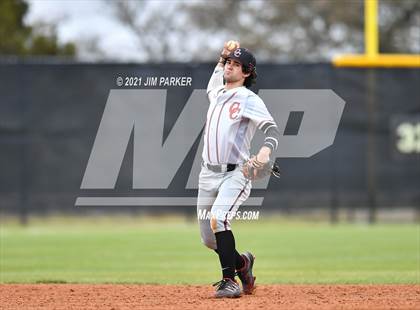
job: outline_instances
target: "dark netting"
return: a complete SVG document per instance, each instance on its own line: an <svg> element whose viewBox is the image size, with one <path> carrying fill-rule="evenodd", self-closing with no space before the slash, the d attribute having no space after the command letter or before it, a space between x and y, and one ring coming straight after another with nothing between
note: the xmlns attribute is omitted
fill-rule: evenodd
<svg viewBox="0 0 420 310"><path fill-rule="evenodd" d="M117 88L115 82L116 76L191 76L193 80L192 88L170 88L166 99L172 103L166 107L164 138L167 136L193 89L205 89L213 68L213 64L159 64L151 65L117 64L20 64L0 64L0 202L2 211L14 213L23 208L31 212L74 211L75 198L79 195L81 182L110 89ZM282 180L272 180L265 194L264 209L289 210L296 208L327 207L335 206L354 207L366 206L373 203L382 207L420 206L420 166L419 155L403 156L396 154L393 123L395 116L412 116L420 114L420 69L336 69L327 64L277 65L264 64L258 66L258 81L252 90L265 89L332 89L345 100L346 104L334 145L308 159L287 158L277 160L284 172ZM132 154L129 146L118 180L117 189L136 195L130 190L132 174ZM168 191L175 195L183 188L174 186ZM194 197L195 191L188 190L187 194ZM253 194L263 193L257 189ZM192 213L196 208L189 207Z"/></svg>

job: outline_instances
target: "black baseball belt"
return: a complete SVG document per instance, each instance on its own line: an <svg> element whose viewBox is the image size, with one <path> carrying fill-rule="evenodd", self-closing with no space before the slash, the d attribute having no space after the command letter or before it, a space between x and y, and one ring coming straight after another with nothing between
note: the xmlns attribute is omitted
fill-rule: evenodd
<svg viewBox="0 0 420 310"><path fill-rule="evenodd" d="M206 167L208 169L216 173L229 172L235 170L238 165L236 164L223 164L213 165L203 162L202 161L202 165Z"/></svg>

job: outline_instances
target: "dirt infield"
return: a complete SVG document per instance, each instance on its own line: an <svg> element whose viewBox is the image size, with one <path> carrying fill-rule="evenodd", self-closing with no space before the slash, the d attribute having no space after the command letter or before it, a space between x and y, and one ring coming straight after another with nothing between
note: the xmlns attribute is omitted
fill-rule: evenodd
<svg viewBox="0 0 420 310"><path fill-rule="evenodd" d="M264 309L382 309L420 309L420 285L259 285L254 295L246 296L236 299L214 299L212 286L158 285L111 285L67 284L5 284L0 286L0 309L7 309L138 309Z"/></svg>

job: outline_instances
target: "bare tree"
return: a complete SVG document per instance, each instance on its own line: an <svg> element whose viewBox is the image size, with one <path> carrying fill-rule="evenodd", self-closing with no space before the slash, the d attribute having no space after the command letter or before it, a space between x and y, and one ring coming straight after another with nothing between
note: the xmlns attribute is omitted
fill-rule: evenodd
<svg viewBox="0 0 420 310"><path fill-rule="evenodd" d="M205 2L184 3L184 7L189 13L191 24L206 32L224 31L228 37L236 37L251 49L258 51L260 58L271 61L308 60L318 60L329 59L333 51L337 50L360 52L363 48L363 0L342 1L320 0L313 1L299 0L264 1L231 1L212 1L212 6Z"/></svg>
<svg viewBox="0 0 420 310"><path fill-rule="evenodd" d="M115 15L122 25L134 34L135 40L140 52L144 54L147 61L176 60L182 52L185 52L185 48L176 41L186 33L179 23L180 14L176 12L180 2L175 1L157 2L148 0L142 1L111 1L107 0L106 3L113 8Z"/></svg>
<svg viewBox="0 0 420 310"><path fill-rule="evenodd" d="M380 14L379 18L380 26L380 48L381 52L392 53L420 53L420 2L417 0L381 0L379 10Z"/></svg>
<svg viewBox="0 0 420 310"><path fill-rule="evenodd" d="M205 61L212 60L224 41L230 39L240 40L242 44L257 52L260 60L273 62L292 61L328 61L332 55L345 52L360 53L364 52L364 0L267 0L239 1L235 0L191 1L174 0L168 1L106 1L114 10L116 16L122 25L134 34L140 52L144 53L146 61ZM416 0L380 0L379 19L380 23L380 52L390 52L419 53L420 30L420 2Z"/></svg>

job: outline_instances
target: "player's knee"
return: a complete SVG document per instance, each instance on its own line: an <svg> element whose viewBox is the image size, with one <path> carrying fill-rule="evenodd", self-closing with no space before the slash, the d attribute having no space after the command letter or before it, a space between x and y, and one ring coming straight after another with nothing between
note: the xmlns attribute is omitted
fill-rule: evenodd
<svg viewBox="0 0 420 310"><path fill-rule="evenodd" d="M225 230L229 229L229 223L226 221L221 219L213 218L212 218L210 222L211 229L214 234L221 231L225 231Z"/></svg>
<svg viewBox="0 0 420 310"><path fill-rule="evenodd" d="M213 232L214 233L218 232L218 226L220 221L214 216L212 216L210 221L210 225L211 229Z"/></svg>
<svg viewBox="0 0 420 310"><path fill-rule="evenodd" d="M202 243L208 248L213 250L217 248L217 246L215 238L207 237L205 237L201 239Z"/></svg>

